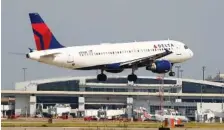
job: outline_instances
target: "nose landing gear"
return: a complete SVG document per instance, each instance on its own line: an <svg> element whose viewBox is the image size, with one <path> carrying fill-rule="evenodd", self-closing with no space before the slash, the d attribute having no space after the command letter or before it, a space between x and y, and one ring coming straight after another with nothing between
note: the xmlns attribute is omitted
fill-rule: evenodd
<svg viewBox="0 0 224 130"><path fill-rule="evenodd" d="M175 72L171 71L169 72L169 76L175 76Z"/></svg>

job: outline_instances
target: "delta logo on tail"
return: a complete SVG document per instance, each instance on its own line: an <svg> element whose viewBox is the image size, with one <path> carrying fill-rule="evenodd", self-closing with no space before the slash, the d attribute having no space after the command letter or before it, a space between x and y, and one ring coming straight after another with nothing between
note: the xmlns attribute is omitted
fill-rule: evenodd
<svg viewBox="0 0 224 130"><path fill-rule="evenodd" d="M30 20L31 22L32 28L34 35L34 37L36 45L36 49L39 50L45 50L50 49L63 48L64 46L59 43L56 39L53 34L48 27L44 22L38 13L29 13Z"/></svg>

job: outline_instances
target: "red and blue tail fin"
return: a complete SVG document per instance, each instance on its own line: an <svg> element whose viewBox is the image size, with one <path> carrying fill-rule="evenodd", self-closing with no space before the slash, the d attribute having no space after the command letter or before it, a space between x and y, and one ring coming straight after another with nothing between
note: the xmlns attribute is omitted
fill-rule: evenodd
<svg viewBox="0 0 224 130"><path fill-rule="evenodd" d="M41 17L38 13L29 13L30 20L32 25L32 28L33 32L36 45L36 49L39 50L45 50L50 49L63 48L64 46L59 43L54 36L50 29L48 28L47 24L45 24Z"/></svg>

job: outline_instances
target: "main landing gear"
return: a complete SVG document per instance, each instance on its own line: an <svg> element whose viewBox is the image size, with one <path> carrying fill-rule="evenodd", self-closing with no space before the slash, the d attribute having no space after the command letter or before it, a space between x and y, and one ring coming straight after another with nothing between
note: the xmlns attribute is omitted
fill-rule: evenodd
<svg viewBox="0 0 224 130"><path fill-rule="evenodd" d="M132 67L132 74L128 75L127 80L128 78L128 81L136 82L137 78L138 80L137 75L134 74L134 71L137 70L137 67Z"/></svg>
<svg viewBox="0 0 224 130"><path fill-rule="evenodd" d="M130 76L129 74L127 78L129 82L130 81L136 82L137 78L137 75L133 74L130 74Z"/></svg>
<svg viewBox="0 0 224 130"><path fill-rule="evenodd" d="M128 78L128 81L136 82L137 78L138 80L137 75L134 74L134 71L138 69L135 67L133 67L132 70L132 74L128 75L127 80ZM107 76L103 73L103 69L102 68L101 72L102 73L97 75L97 80L101 82L105 82L107 80Z"/></svg>
<svg viewBox="0 0 224 130"><path fill-rule="evenodd" d="M107 76L103 73L103 70L101 70L101 74L98 74L97 76L97 80L100 81L106 81L107 80Z"/></svg>

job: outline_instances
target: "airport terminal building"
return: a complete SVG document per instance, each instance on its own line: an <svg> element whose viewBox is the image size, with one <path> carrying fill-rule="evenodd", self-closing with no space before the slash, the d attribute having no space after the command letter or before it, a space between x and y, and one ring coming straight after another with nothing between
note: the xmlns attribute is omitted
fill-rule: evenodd
<svg viewBox="0 0 224 130"><path fill-rule="evenodd" d="M196 110L208 109L206 103L213 103L213 105L209 105L210 110L212 106L217 111L223 111L224 107L223 103L224 101L224 83L206 81L189 79L171 78L158 79L157 77L147 77L139 76L137 82L134 84L127 81L126 76L108 76L108 80L105 82L98 82L95 77L68 77L48 79L20 82L15 84L15 90L2 90L2 97L15 97L14 108L15 114L34 116L41 106L42 110L46 110L49 106L53 106L57 104L68 104L71 106L71 110L77 117L81 117L85 116L87 110L105 108L113 110L123 108L127 109L127 116L131 116L134 108L143 107L153 114L162 107L165 108L171 108L180 111L190 119L194 120Z"/></svg>

